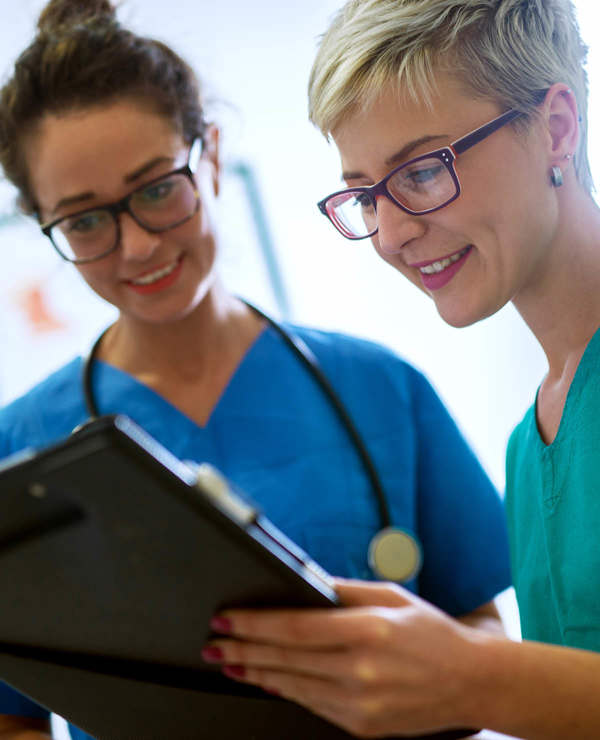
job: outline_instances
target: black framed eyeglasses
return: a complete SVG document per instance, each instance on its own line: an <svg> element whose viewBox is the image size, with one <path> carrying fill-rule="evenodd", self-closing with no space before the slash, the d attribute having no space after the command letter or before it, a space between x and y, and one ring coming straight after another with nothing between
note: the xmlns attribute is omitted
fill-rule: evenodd
<svg viewBox="0 0 600 740"><path fill-rule="evenodd" d="M82 264L101 259L117 249L121 240L120 214L127 212L139 226L152 233L159 233L177 227L192 218L199 208L200 200L194 177L202 153L203 141L199 137L193 142L185 165L145 183L118 201L97 207L85 209L41 225L41 230L49 239L62 258L76 264Z"/></svg>
<svg viewBox="0 0 600 740"><path fill-rule="evenodd" d="M412 215L424 215L443 208L458 198L461 192L460 182L454 164L458 156L519 116L521 112L511 109L445 147L424 154L403 163L389 172L381 181L370 186L348 188L332 193L317 204L321 211L344 237L355 240L373 236L378 231L377 214L377 196L385 196L401 209Z"/></svg>

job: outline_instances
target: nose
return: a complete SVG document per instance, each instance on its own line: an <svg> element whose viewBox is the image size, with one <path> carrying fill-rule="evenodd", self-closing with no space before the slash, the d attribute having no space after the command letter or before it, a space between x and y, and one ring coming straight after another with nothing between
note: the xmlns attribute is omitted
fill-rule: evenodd
<svg viewBox="0 0 600 740"><path fill-rule="evenodd" d="M150 258L160 243L161 233L152 233L137 223L129 213L121 213L119 217L120 235L120 250L123 258L127 260L143 262Z"/></svg>
<svg viewBox="0 0 600 740"><path fill-rule="evenodd" d="M392 255L400 251L410 241L423 235L425 228L425 224L422 216L415 216L405 212L387 197L382 195L377 198L377 219L378 231L375 237L380 251L384 256Z"/></svg>

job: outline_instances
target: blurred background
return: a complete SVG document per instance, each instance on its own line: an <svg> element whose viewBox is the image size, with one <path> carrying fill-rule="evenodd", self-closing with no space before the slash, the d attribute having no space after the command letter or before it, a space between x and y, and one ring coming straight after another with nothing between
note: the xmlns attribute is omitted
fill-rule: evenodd
<svg viewBox="0 0 600 740"><path fill-rule="evenodd" d="M546 368L543 354L512 307L470 328L455 330L442 323L430 301L377 258L368 242L351 243L338 236L316 208L316 201L340 185L340 168L336 152L307 121L306 86L318 39L341 0L304 0L300 3L234 0L125 0L120 7L120 18L137 31L163 39L187 58L203 78L209 116L222 126L226 176L221 205L223 213L222 268L230 287L281 318L363 336L386 344L424 371L441 395L499 490L504 489L504 452L509 433L530 404ZM114 318L113 310L90 293L71 266L59 260L34 223L16 214L12 189L0 182L0 239L3 267L0 273L0 405L9 401L73 355L85 351L99 330ZM6 77L17 54L29 43L42 3L38 0L1 1L0 76ZM596 131L599 115L600 68L591 35L599 16L597 0L577 0L583 37L590 44L589 69L591 96L590 131ZM593 168L599 181L600 151L593 135L590 143Z"/></svg>

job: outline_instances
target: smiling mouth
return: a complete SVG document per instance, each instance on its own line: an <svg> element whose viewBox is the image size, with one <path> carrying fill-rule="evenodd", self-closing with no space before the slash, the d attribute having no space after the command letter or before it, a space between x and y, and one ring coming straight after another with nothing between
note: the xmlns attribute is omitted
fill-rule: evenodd
<svg viewBox="0 0 600 740"><path fill-rule="evenodd" d="M472 247L469 245L460 251L448 257L418 268L421 273L425 275L430 275L439 273L443 271L463 257Z"/></svg>
<svg viewBox="0 0 600 740"><path fill-rule="evenodd" d="M128 280L129 284L142 286L149 285L169 275L177 268L181 261L181 257L178 257L175 261L156 270L144 274L144 275L137 278Z"/></svg>

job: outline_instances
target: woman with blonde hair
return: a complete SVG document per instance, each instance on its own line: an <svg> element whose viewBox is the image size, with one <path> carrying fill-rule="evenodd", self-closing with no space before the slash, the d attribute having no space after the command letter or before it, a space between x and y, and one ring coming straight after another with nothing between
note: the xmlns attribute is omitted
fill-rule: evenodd
<svg viewBox="0 0 600 740"><path fill-rule="evenodd" d="M396 586L339 583L340 595L352 607L340 614L235 612L221 615L223 630L245 641L219 641L224 660L241 664L244 680L274 689L366 738L462 725L482 726L524 738L600 738L600 546L600 471L598 451L600 443L600 212L591 195L592 183L587 157L587 92L584 49L571 0L350 0L338 13L322 39L310 79L310 118L338 147L346 187L324 198L318 206L339 232L348 239L370 239L378 254L433 299L440 316L454 327L464 327L491 315L511 300L546 352L548 369L532 406L512 435L508 448L506 498L513 570L524 641L518 643L452 622L442 613Z"/></svg>

